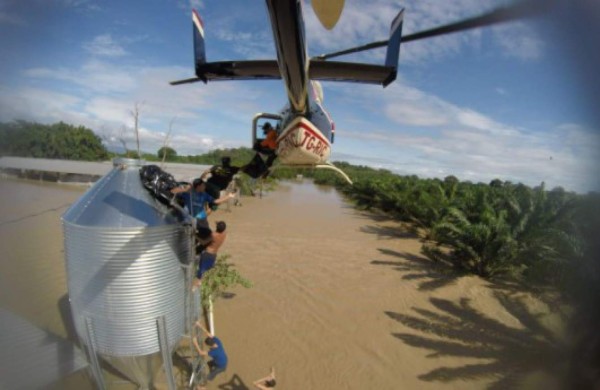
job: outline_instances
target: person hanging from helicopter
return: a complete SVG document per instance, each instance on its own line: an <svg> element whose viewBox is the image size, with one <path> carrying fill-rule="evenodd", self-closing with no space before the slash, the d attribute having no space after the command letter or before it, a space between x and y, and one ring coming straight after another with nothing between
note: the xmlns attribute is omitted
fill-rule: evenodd
<svg viewBox="0 0 600 390"><path fill-rule="evenodd" d="M253 159L244 168L243 172L254 178L264 177L268 174L269 170L277 156L276 152L278 132L271 124L270 122L266 122L262 127L264 138L262 139L257 139L252 148L257 152ZM267 156L267 160L265 162L260 154L263 154Z"/></svg>
<svg viewBox="0 0 600 390"><path fill-rule="evenodd" d="M243 171L246 166L238 167L231 165L231 158L225 155L221 160L221 165L215 165L202 173L201 177L206 183L206 192L214 198L217 199L220 197L220 193L228 188L234 177L239 171ZM215 204L211 205L212 212L219 207Z"/></svg>

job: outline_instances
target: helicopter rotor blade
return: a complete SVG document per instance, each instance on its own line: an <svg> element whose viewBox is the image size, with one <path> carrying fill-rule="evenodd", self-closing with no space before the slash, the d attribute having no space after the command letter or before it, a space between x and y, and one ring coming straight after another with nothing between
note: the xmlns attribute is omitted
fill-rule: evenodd
<svg viewBox="0 0 600 390"><path fill-rule="evenodd" d="M347 49L341 51L324 54L311 58L311 60L327 60L327 59L340 56L354 53L387 46L389 40L385 40L381 41L378 41L363 45Z"/></svg>
<svg viewBox="0 0 600 390"><path fill-rule="evenodd" d="M401 38L402 43L414 41L466 30L505 22L540 15L547 11L555 1L552 0L526 0L522 1L518 1L508 6L499 8L485 14L463 20L442 26L427 30L407 35ZM340 51L321 55L311 58L314 60L326 60L330 58L386 46L389 40L382 40Z"/></svg>
<svg viewBox="0 0 600 390"><path fill-rule="evenodd" d="M312 6L315 13L317 17L321 23L327 30L331 30L337 23L344 7L344 0L312 0Z"/></svg>
<svg viewBox="0 0 600 390"><path fill-rule="evenodd" d="M432 37L466 30L475 28L488 26L509 21L541 15L548 10L553 2L552 0L542 1L538 0L517 1L509 6L499 8L485 14L446 25L412 34L407 35L402 37L402 42L408 42Z"/></svg>

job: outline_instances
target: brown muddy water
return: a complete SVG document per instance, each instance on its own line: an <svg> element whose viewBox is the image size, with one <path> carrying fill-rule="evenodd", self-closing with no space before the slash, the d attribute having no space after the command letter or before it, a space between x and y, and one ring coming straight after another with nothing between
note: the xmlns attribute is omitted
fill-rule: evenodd
<svg viewBox="0 0 600 390"><path fill-rule="evenodd" d="M240 390L253 388L253 381L268 374L271 365L276 369L278 389L414 389L557 388L557 379L565 369L561 314L549 308L544 300L507 283L491 283L472 276L461 276L430 262L420 254L421 242L400 225L381 216L357 211L333 189L316 186L307 181L284 183L262 198L243 198L241 207L222 208L211 216L211 221L227 221L229 236L221 250L254 285L251 289L237 288L215 302L215 328L229 355L229 368L207 388ZM3 250L0 265L0 307L13 311L40 327L63 337L69 337L66 281L60 215L86 188L3 179L0 183L0 244ZM77 373L56 384L55 388L92 389L86 373ZM136 388L132 385L109 378L112 388Z"/></svg>

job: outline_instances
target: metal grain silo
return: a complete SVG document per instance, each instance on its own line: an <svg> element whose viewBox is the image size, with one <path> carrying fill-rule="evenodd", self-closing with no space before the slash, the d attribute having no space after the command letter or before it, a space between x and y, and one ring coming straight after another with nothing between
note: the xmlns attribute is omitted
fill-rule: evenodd
<svg viewBox="0 0 600 390"><path fill-rule="evenodd" d="M188 327L186 313L189 298L186 294L189 277L189 266L192 253L189 232L176 213L159 202L142 186L139 171L142 164L139 160L116 159L113 169L67 210L63 216L65 251L69 296L76 330L82 342L86 346L99 387L104 387L103 376L98 361L98 356L115 364L143 388L150 386L157 357L151 355L161 352L168 381L172 374L171 354Z"/></svg>

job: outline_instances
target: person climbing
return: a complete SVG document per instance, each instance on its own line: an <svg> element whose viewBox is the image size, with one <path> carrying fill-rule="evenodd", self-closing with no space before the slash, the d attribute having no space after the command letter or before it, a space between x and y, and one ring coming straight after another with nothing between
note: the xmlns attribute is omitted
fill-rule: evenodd
<svg viewBox="0 0 600 390"><path fill-rule="evenodd" d="M266 122L262 127L264 136L263 140L258 138L252 148L257 152L253 158L245 167L243 171L254 179L268 175L269 170L277 156L276 152L278 132L273 127L270 122ZM268 156L266 162L262 159L261 154Z"/></svg>
<svg viewBox="0 0 600 390"><path fill-rule="evenodd" d="M253 382L253 385L257 388L261 390L267 390L275 388L276 384L275 375L275 371L273 367L271 367L271 371L269 375L263 378L257 380Z"/></svg>
<svg viewBox="0 0 600 390"><path fill-rule="evenodd" d="M234 198L234 194L228 194L217 199L214 198L206 192L206 183L201 179L195 179L191 185L186 185L173 188L171 192L182 199L189 212L196 220L196 229L199 241L210 239L210 237L212 232L209 226L207 218L208 217L207 206L220 204L230 199Z"/></svg>
<svg viewBox="0 0 600 390"><path fill-rule="evenodd" d="M214 267L217 257L217 252L223 244L227 236L226 229L226 224L223 220L216 223L216 231L212 232L210 241L200 255L200 260L196 278L194 282L194 287L199 286L203 275L205 273Z"/></svg>
<svg viewBox="0 0 600 390"><path fill-rule="evenodd" d="M209 347L208 351L203 351L200 347L198 337L193 337L193 343L199 355L205 358L211 357L211 360L207 363L210 371L207 380L212 381L220 373L226 370L228 362L228 358L220 339L205 329L199 321L194 324L203 331L206 336L204 342Z"/></svg>

